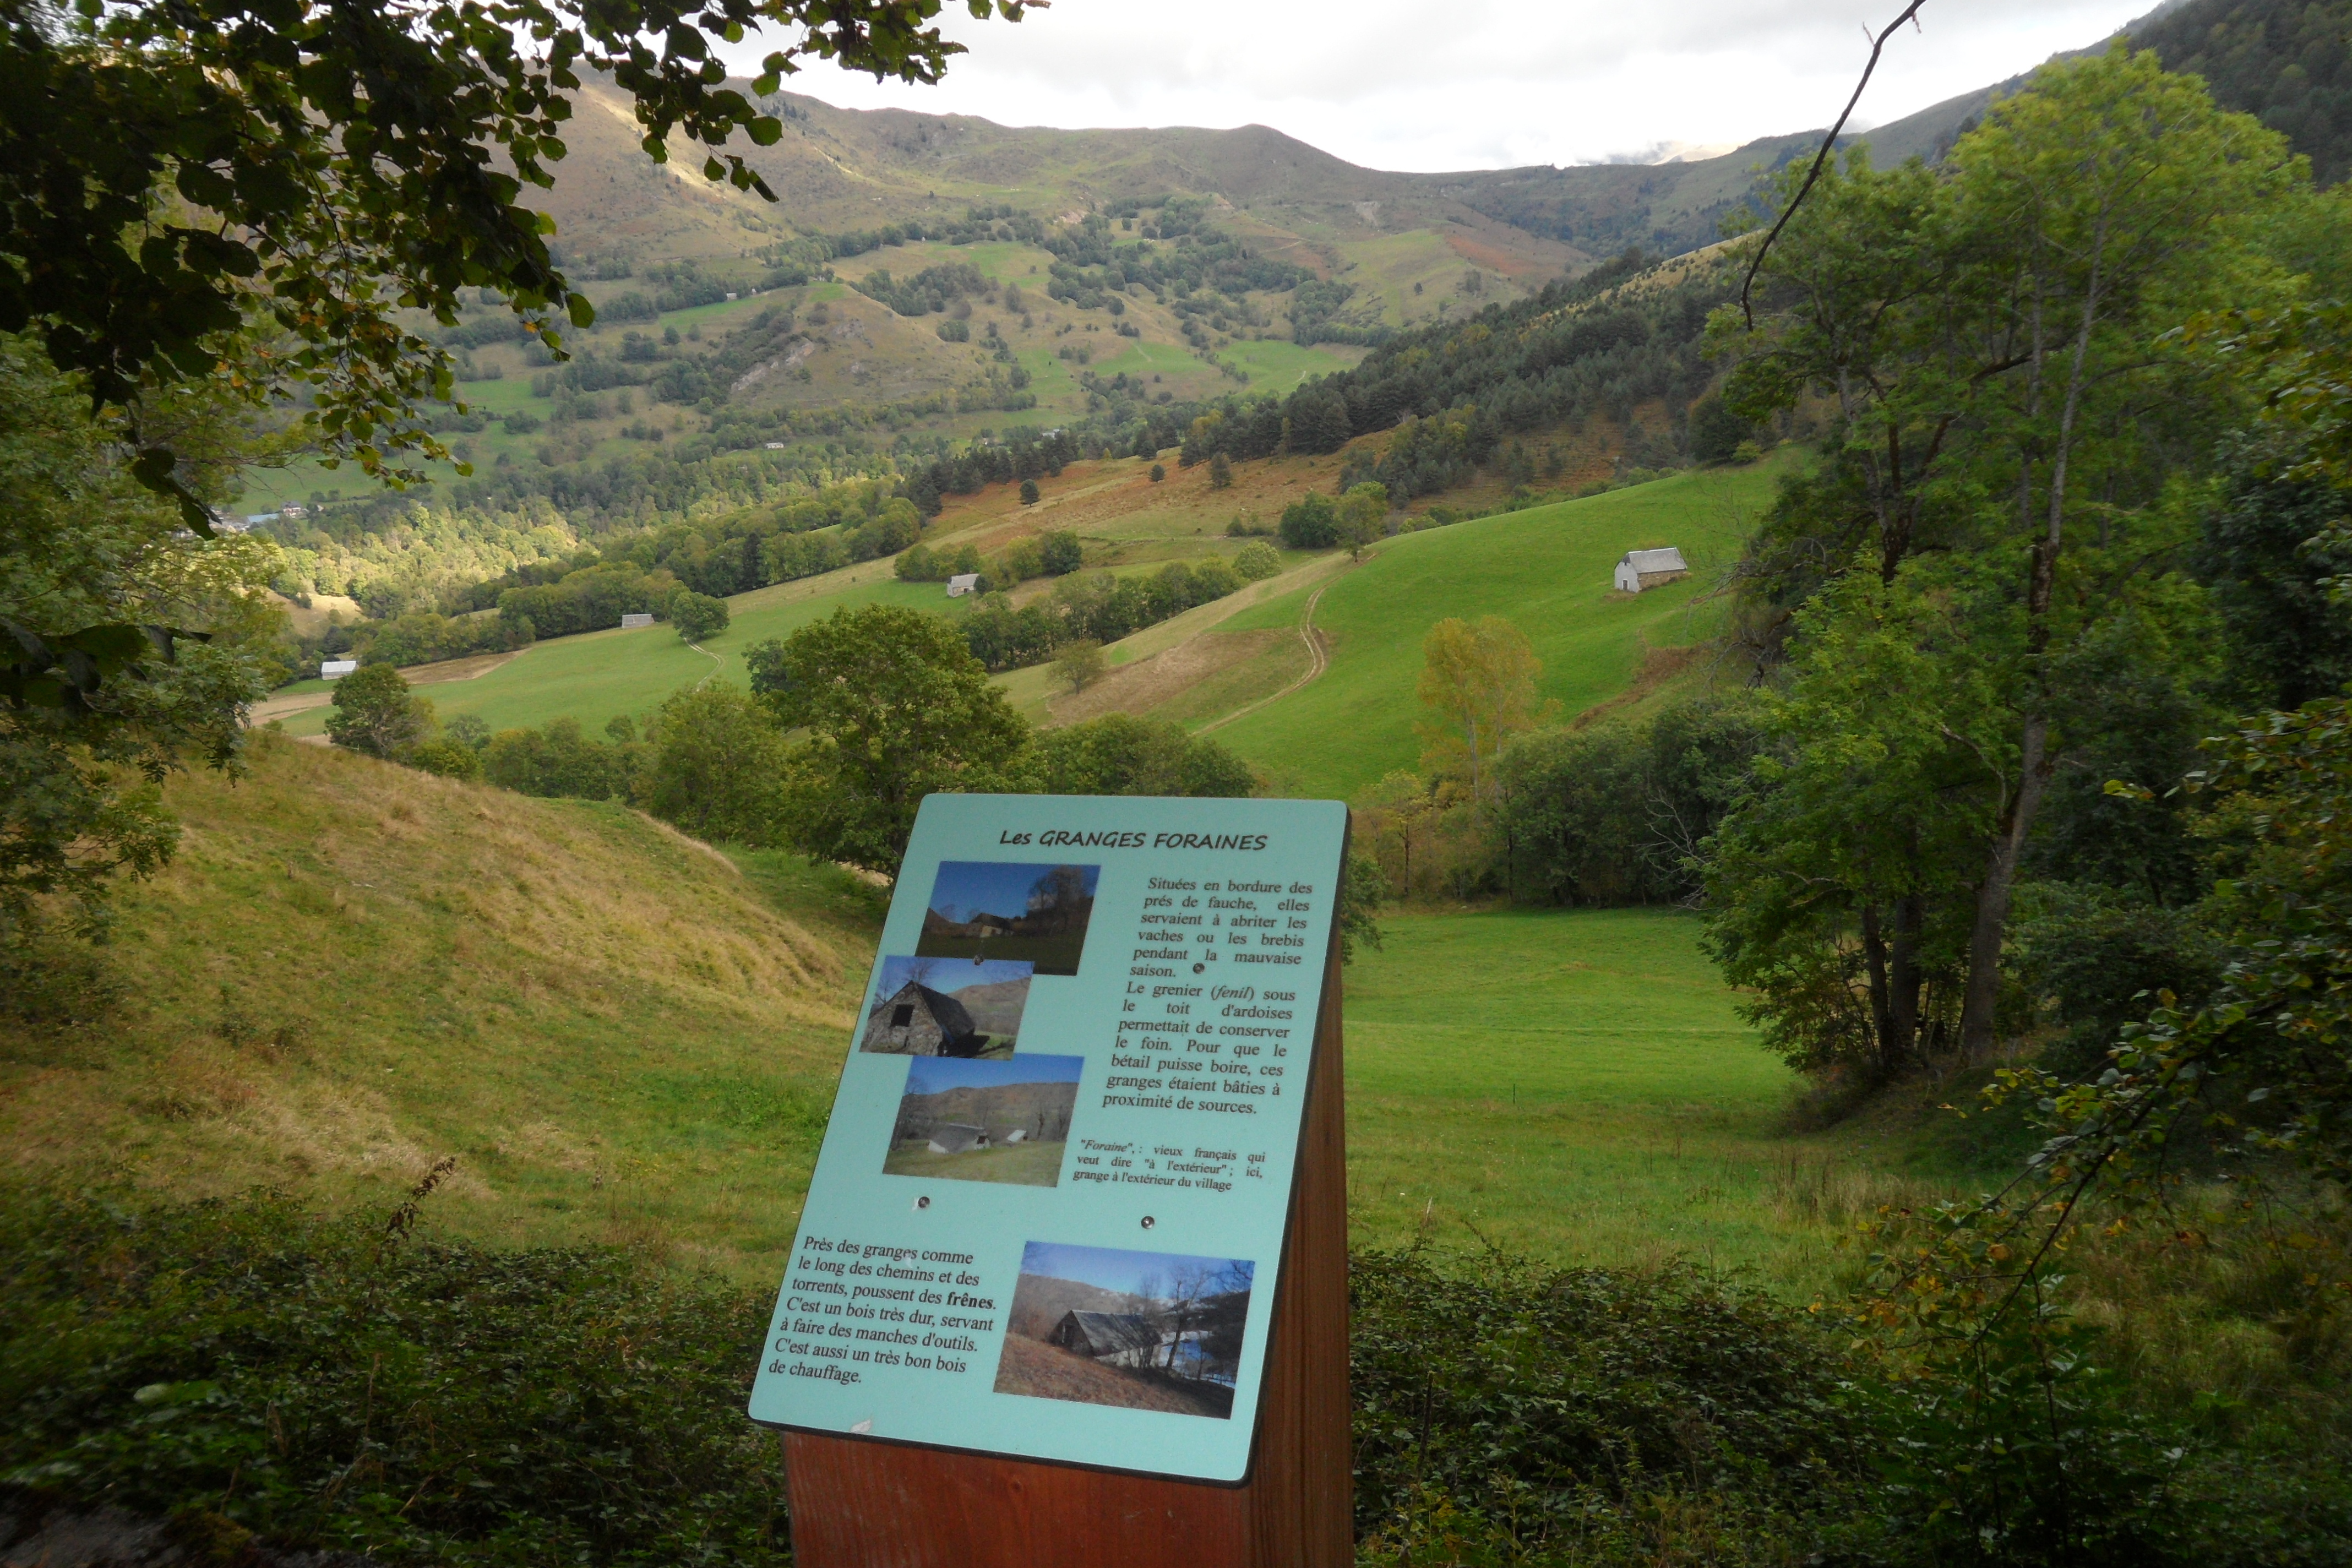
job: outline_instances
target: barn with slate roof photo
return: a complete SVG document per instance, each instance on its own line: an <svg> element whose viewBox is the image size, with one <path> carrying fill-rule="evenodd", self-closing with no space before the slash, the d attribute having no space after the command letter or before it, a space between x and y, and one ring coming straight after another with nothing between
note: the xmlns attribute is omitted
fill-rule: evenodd
<svg viewBox="0 0 2352 1568"><path fill-rule="evenodd" d="M862 1052L917 1057L1002 1058L1015 1048L1034 967L1025 961L1003 960L956 961L892 956L881 959L856 1045Z"/></svg>
<svg viewBox="0 0 2352 1568"><path fill-rule="evenodd" d="M954 997L910 979L872 1009L859 1048L863 1051L901 1055L976 1057L989 1038L976 1028L971 1013Z"/></svg>

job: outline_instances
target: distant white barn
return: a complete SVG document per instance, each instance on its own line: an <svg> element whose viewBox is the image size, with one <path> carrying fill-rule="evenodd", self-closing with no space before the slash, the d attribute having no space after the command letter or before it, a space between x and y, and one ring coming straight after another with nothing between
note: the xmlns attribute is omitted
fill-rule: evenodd
<svg viewBox="0 0 2352 1568"><path fill-rule="evenodd" d="M355 672L358 668L357 660L349 659L322 660L320 667L320 679L331 680L337 679Z"/></svg>
<svg viewBox="0 0 2352 1568"><path fill-rule="evenodd" d="M1678 547L1630 551L1616 564L1612 585L1619 591L1637 594L1689 575L1689 569Z"/></svg>
<svg viewBox="0 0 2352 1568"><path fill-rule="evenodd" d="M947 594L950 597L961 596L975 592L979 579L979 574L962 574L950 576L948 580Z"/></svg>
<svg viewBox="0 0 2352 1568"><path fill-rule="evenodd" d="M627 630L649 627L654 624L654 616L649 613L625 613L621 617L619 629Z"/></svg>

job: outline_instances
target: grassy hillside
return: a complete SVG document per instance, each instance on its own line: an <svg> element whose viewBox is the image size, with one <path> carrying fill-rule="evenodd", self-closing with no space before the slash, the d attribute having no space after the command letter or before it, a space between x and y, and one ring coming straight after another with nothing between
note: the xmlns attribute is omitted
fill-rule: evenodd
<svg viewBox="0 0 2352 1568"><path fill-rule="evenodd" d="M1539 689L1572 716L1628 690L1654 650L1689 647L1712 632L1717 622L1702 596L1735 555L1780 472L1801 458L1790 452L1749 468L1683 473L1643 486L1392 539L1331 581L1316 607L1313 622L1328 647L1328 670L1297 690L1215 730L1217 738L1278 779L1287 794L1345 795L1418 759L1415 692L1425 631L1441 618L1502 615L1527 634L1544 665ZM1629 548L1679 545L1696 569L1691 578L1635 596L1614 592L1611 568ZM1307 591L1264 604L1225 623L1225 630L1285 629L1297 625ZM1286 639L1266 657L1292 661Z"/></svg>
<svg viewBox="0 0 2352 1568"><path fill-rule="evenodd" d="M540 725L568 715L593 734L615 715L645 716L670 694L715 678L744 684L742 651L771 637L781 637L840 607L883 602L951 611L940 584L898 583L886 561L734 597L730 604L736 616L727 631L694 647L684 644L670 626L589 633L535 644L512 659L470 680L434 685L427 692L442 719L476 713L496 729ZM323 705L285 719L286 731L296 735L321 734L327 710ZM331 696L329 682L310 681L286 689L278 696Z"/></svg>
<svg viewBox="0 0 2352 1568"><path fill-rule="evenodd" d="M1444 616L1506 616L1529 636L1545 665L1541 689L1571 715L1638 691L1678 668L1672 654L1709 636L1716 623L1703 598L1788 465L1803 460L1793 451L1749 468L1687 472L1623 490L1398 537L1379 545L1363 563L1292 553L1286 575L1131 637L1110 648L1113 679L1077 699L1056 694L1042 668L1002 678L1016 702L1041 722L1070 722L1118 709L1204 724L1290 794L1344 795L1418 758L1413 691L1426 628ZM666 626L551 639L473 679L434 685L428 691L443 717L477 713L497 729L573 717L593 733L615 714L646 715L670 693L709 679L742 681L742 651L843 607L883 601L960 616L940 584L897 583L887 560L734 597L730 629L693 649ZM1238 515L1269 521L1308 487L1329 488L1339 458L1287 458L1240 465L1232 489L1212 490L1204 467L1151 484L1139 460L1079 463L1045 484L1045 501L1024 508L1008 485L956 500L933 528L932 538L992 550L1047 528L1078 531L1097 562L1122 571L1234 548L1222 521ZM1610 570L1626 549L1678 544L1697 569L1692 579L1633 598L1610 589ZM1313 619L1330 667L1301 689L1265 703L1309 668L1297 628L1308 597L1321 589ZM324 706L283 717L289 733L321 733ZM326 682L286 688L278 699L326 700Z"/></svg>
<svg viewBox="0 0 2352 1568"><path fill-rule="evenodd" d="M46 1170L107 1170L151 1190L220 1193L268 1184L336 1200L386 1197L447 1152L461 1162L445 1212L460 1230L499 1241L597 1240L646 1245L683 1261L761 1276L791 1234L868 957L874 908L862 884L778 858L735 863L649 819L614 806L537 801L264 736L247 780L183 779L167 792L187 831L175 865L128 898L120 938L100 955L122 992L116 1016L95 1027L37 1035L0 1032L0 1141L20 1177Z"/></svg>
<svg viewBox="0 0 2352 1568"><path fill-rule="evenodd" d="M264 737L246 781L181 780L168 793L188 830L176 865L127 897L121 937L101 956L121 994L114 1016L89 1027L11 1032L0 1046L0 1137L16 1176L112 1174L152 1192L224 1193L266 1184L329 1202L386 1201L444 1153L460 1162L435 1212L457 1232L503 1243L607 1240L763 1283L793 1227L879 921L877 895L845 876L773 854L726 857L620 807L536 801ZM1968 1150L1930 1145L1906 1122L1792 1141L1778 1131L1795 1080L1754 1047L1681 915L1635 912L1404 916L1347 974L1352 1223L1363 1241L1495 1239L1557 1258L1628 1261L1674 1253L1762 1265L1801 1286L1830 1262L1820 1215L1910 1186L1864 1172L1915 1161L1921 1182L1966 1169Z"/></svg>

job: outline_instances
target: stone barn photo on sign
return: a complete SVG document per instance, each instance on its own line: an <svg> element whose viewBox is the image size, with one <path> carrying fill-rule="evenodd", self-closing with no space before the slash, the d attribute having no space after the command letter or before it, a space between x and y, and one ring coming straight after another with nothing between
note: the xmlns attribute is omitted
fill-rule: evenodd
<svg viewBox="0 0 2352 1568"><path fill-rule="evenodd" d="M885 958L860 1030L859 1049L864 1052L922 1057L1003 1058L1013 1055L1028 997L1033 967L1028 962L993 959L962 960L895 956Z"/></svg>
<svg viewBox="0 0 2352 1568"><path fill-rule="evenodd" d="M911 1058L883 1168L887 1174L1044 1186L1057 1185L1085 1058L1077 1056L1017 1054L1001 1061L921 1057Z"/></svg>
<svg viewBox="0 0 2352 1568"><path fill-rule="evenodd" d="M993 1388L1003 1394L1220 1418L1231 1417L1255 1272L1251 1261L1031 1241L1025 1247Z"/></svg>

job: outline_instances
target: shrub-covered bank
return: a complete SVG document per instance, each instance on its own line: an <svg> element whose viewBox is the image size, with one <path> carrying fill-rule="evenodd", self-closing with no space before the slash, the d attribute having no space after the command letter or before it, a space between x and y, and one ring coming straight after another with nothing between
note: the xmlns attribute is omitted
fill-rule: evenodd
<svg viewBox="0 0 2352 1568"><path fill-rule="evenodd" d="M163 1207L110 1195L18 1196L0 1209L0 1475L20 1520L105 1505L160 1521L211 1561L236 1561L248 1546L344 1549L394 1563L784 1563L789 1558L774 1440L741 1415L769 1299L609 1251L497 1251L419 1232L415 1200L390 1215L317 1215L274 1196ZM1699 1271L1541 1270L1504 1258L1360 1252L1353 1258L1351 1341L1358 1528L1363 1561L1405 1563L2297 1564L2341 1562L2343 1511L2297 1467L2210 1447L2118 1409L2120 1381L2097 1370L2099 1342L2070 1328L2053 1382L2031 1348L2003 1363L1989 1401L1926 1358L1898 1368L1823 1318Z"/></svg>

